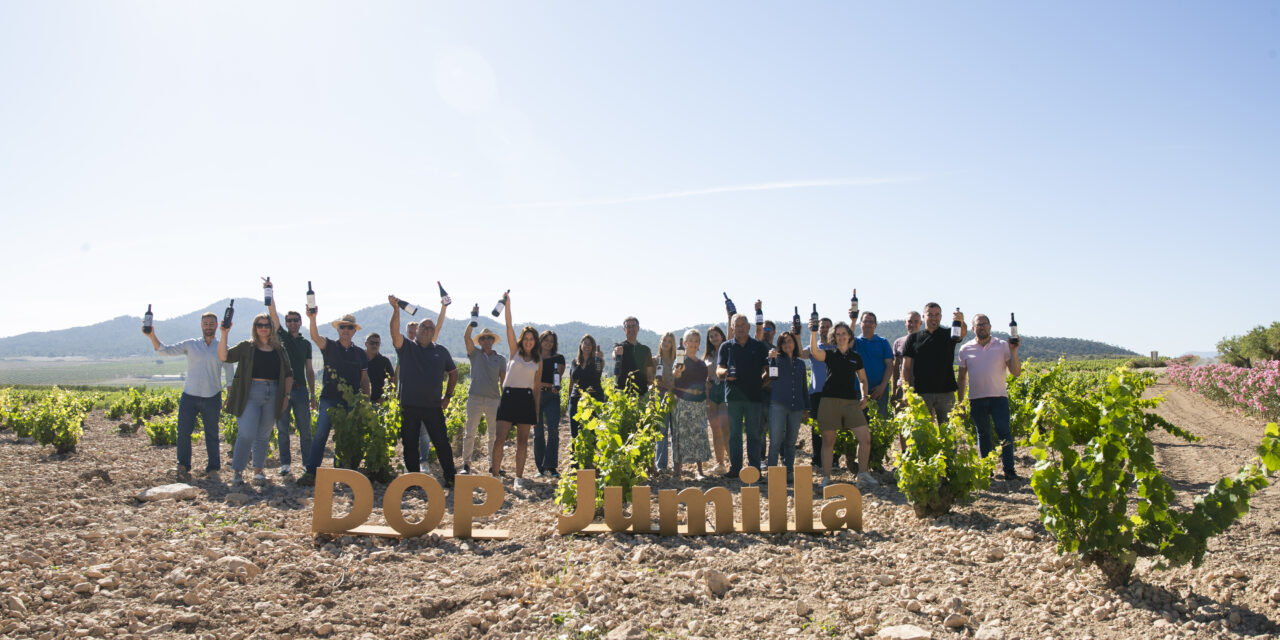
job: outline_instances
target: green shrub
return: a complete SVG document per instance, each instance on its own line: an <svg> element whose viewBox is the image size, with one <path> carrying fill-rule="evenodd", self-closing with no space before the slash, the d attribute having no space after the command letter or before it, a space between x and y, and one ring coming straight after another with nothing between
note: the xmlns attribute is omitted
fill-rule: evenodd
<svg viewBox="0 0 1280 640"><path fill-rule="evenodd" d="M939 425L921 398L910 389L906 389L904 395L906 406L896 414L895 420L907 438L905 452L896 454L898 473L898 487L911 503L918 518L935 517L949 512L953 505L971 503L978 492L987 488L998 460L998 450L982 458L973 439L972 430L966 426L962 407L956 407L945 424Z"/></svg>
<svg viewBox="0 0 1280 640"><path fill-rule="evenodd" d="M35 401L10 414L6 421L19 437L31 437L43 445L53 445L58 453L73 452L83 433L83 422L93 403L92 398L80 397L76 394L62 390L55 386L50 391L42 393Z"/></svg>
<svg viewBox="0 0 1280 640"><path fill-rule="evenodd" d="M372 479L387 484L399 474L393 466L399 430L399 417L395 417L396 425L383 420L366 395L342 383L341 387L346 407L340 406L330 409L330 413L334 442L335 465L340 468L361 469Z"/></svg>
<svg viewBox="0 0 1280 640"><path fill-rule="evenodd" d="M619 391L607 382L604 386L607 402L601 403L585 395L580 401L576 418L580 423L578 435L572 442L572 455L576 468L594 468L597 472L596 507L603 505L603 487L608 486L622 486L624 502L630 502L632 487L647 479L647 470L653 465L656 452L655 445L662 437L659 429L672 403L661 404L656 393L650 393L643 399ZM555 502L568 512L577 506L576 472L568 472L561 477L555 491Z"/></svg>
<svg viewBox="0 0 1280 640"><path fill-rule="evenodd" d="M1268 485L1267 475L1280 470L1280 430L1275 423L1267 424L1258 457L1240 469L1235 476L1221 479L1203 495L1197 498L1190 513L1170 509L1175 495L1154 463L1154 445L1145 433L1159 427L1190 442L1198 438L1148 411L1158 405L1160 398L1142 399L1142 393L1156 378L1121 368L1108 375L1105 381L1086 393L1051 391L1041 404L1030 439L1037 462L1030 482L1040 502L1039 515L1047 530L1055 536L1060 553L1076 552L1100 570L1111 587L1128 584L1137 556L1162 556L1161 566L1202 563L1208 539L1224 530L1248 511L1251 494ZM1130 509L1131 494L1138 504Z"/></svg>

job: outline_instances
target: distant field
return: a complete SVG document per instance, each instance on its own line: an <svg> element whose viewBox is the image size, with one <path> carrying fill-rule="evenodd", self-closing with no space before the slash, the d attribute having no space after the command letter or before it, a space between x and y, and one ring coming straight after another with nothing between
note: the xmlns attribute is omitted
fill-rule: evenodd
<svg viewBox="0 0 1280 640"><path fill-rule="evenodd" d="M177 375L185 372L186 358L165 359L160 365L155 358L129 358L110 360L26 360L8 359L0 360L0 385L13 384L42 385L132 385L181 386L181 379L159 380L150 377L165 375Z"/></svg>

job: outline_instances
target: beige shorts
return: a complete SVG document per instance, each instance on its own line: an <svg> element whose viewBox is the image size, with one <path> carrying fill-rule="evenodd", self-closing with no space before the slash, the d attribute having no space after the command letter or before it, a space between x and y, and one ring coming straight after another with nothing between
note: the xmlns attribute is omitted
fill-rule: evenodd
<svg viewBox="0 0 1280 640"><path fill-rule="evenodd" d="M819 406L818 419L820 431L850 430L860 428L866 428L868 424L857 400L838 398L831 398L824 396Z"/></svg>

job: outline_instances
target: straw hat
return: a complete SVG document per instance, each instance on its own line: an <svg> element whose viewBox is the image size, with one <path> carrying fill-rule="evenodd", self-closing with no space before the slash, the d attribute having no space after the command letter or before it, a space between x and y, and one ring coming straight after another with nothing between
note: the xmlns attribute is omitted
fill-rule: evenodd
<svg viewBox="0 0 1280 640"><path fill-rule="evenodd" d="M357 323L353 314L346 314L340 319L330 323L332 327L336 330L343 324L347 324L354 325L356 331L360 331L363 328Z"/></svg>
<svg viewBox="0 0 1280 640"><path fill-rule="evenodd" d="M475 340L478 341L482 338L488 337L494 339L494 344L500 343L501 339L499 335L488 328L484 328L480 333L475 336Z"/></svg>

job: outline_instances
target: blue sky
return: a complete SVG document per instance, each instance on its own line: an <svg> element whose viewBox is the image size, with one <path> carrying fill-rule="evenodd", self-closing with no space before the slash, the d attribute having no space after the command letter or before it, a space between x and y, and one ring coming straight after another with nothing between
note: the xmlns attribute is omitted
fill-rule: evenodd
<svg viewBox="0 0 1280 640"><path fill-rule="evenodd" d="M162 319L224 297L256 295L260 275L271 275L284 302L300 307L307 280L314 280L322 315L335 315L399 296L431 306L440 279L460 304L487 307L510 287L517 321L616 323L631 313L655 331L720 318L722 289L744 305L759 296L775 318L798 303L836 314L856 286L864 308L895 319L929 301L1004 318L1016 310L1024 334L1092 337L1141 351L1210 350L1219 338L1280 318L1274 249L1280 226L1280 4L1273 3L805 3L685 2L625 3L0 2L0 211L7 229L0 265L7 274L0 336L49 328L50 306L77 309L67 327L140 312L151 302Z"/></svg>

